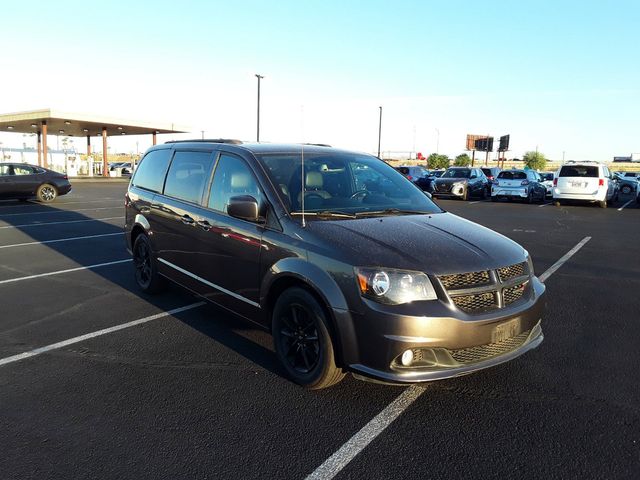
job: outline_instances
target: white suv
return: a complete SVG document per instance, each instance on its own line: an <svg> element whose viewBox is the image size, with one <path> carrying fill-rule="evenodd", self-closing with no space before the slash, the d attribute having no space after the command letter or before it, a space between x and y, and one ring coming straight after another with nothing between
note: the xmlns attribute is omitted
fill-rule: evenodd
<svg viewBox="0 0 640 480"><path fill-rule="evenodd" d="M580 162L568 162L562 165L555 175L552 195L555 205L559 206L563 200L571 200L597 202L600 207L606 208L608 201L614 200L617 193L615 182L612 179L612 174L606 165L597 162L585 161Z"/></svg>

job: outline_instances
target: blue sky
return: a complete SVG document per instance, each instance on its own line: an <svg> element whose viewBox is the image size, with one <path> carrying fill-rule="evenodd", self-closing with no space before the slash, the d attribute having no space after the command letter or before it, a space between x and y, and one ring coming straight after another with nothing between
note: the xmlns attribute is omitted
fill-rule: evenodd
<svg viewBox="0 0 640 480"><path fill-rule="evenodd" d="M639 120L640 116L640 1L584 2L342 1L188 2L109 1L99 5L82 2L36 2L3 4L3 77L0 100L3 112L49 107L135 119L167 121L190 125L194 132L250 140L255 138L256 72L265 75L262 85L261 139L269 141L314 141L370 152L377 150L378 105L383 105L382 151L431 153L436 150L453 156L463 151L465 133L511 134L513 157L537 147L551 158L589 158L608 161L612 156L640 152ZM117 139L116 148L129 151L133 138ZM141 137L141 149L149 141Z"/></svg>

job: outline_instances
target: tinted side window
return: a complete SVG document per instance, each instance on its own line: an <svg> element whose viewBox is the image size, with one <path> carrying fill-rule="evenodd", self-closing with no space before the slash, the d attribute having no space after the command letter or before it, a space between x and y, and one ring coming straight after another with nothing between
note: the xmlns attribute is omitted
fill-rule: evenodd
<svg viewBox="0 0 640 480"><path fill-rule="evenodd" d="M176 198L193 203L200 203L204 190L205 185L208 179L212 161L212 152L176 151L168 173L163 194Z"/></svg>
<svg viewBox="0 0 640 480"><path fill-rule="evenodd" d="M30 175L34 173L32 168L31 167L23 166L14 166L13 171L15 176L16 175Z"/></svg>
<svg viewBox="0 0 640 480"><path fill-rule="evenodd" d="M230 198L234 196L245 195L252 195L261 205L262 201L262 195L257 182L252 172L243 160L237 157L222 153L216 167L209 197L208 203L208 207L227 214L227 208Z"/></svg>
<svg viewBox="0 0 640 480"><path fill-rule="evenodd" d="M152 151L146 154L136 170L132 183L135 186L148 190L160 193L162 189L166 172L172 153L172 149L161 149Z"/></svg>

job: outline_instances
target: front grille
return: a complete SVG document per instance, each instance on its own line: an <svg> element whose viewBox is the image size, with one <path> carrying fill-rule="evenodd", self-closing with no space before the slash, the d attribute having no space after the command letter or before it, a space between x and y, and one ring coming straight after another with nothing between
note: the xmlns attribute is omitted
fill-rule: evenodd
<svg viewBox="0 0 640 480"><path fill-rule="evenodd" d="M448 184L436 184L436 190L443 193L450 192L452 187L452 185Z"/></svg>
<svg viewBox="0 0 640 480"><path fill-rule="evenodd" d="M528 273L527 265L525 261L521 263L497 269L500 280L503 282L516 277L523 276Z"/></svg>
<svg viewBox="0 0 640 480"><path fill-rule="evenodd" d="M462 364L467 364L479 362L489 358L504 354L514 350L522 345L526 340L530 333L530 329L517 335L500 342L493 343L456 350L449 350L450 355L458 362Z"/></svg>
<svg viewBox="0 0 640 480"><path fill-rule="evenodd" d="M504 304L507 305L512 303L518 300L523 296L526 286L526 282L521 284L511 287L504 289L503 294Z"/></svg>
<svg viewBox="0 0 640 480"><path fill-rule="evenodd" d="M509 305L524 297L529 279L514 285L512 283L523 277L528 277L530 274L527 262L523 262L499 268L494 271L490 270L453 274L441 275L437 278L448 293L455 306L466 313L481 313ZM479 289L475 293L472 289Z"/></svg>
<svg viewBox="0 0 640 480"><path fill-rule="evenodd" d="M492 282L488 271L480 271L478 272L472 272L459 274L445 275L438 277L447 290L463 288L471 288L488 285Z"/></svg>
<svg viewBox="0 0 640 480"><path fill-rule="evenodd" d="M473 312L477 312L485 310L489 310L497 307L495 295L493 292L488 292L484 293L458 296L452 298L455 305L462 310L468 313Z"/></svg>

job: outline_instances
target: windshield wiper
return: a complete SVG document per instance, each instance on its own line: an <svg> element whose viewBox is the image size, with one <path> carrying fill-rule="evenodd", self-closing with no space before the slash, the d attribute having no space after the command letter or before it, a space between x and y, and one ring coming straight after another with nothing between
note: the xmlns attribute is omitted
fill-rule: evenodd
<svg viewBox="0 0 640 480"><path fill-rule="evenodd" d="M289 213L293 216L313 216L321 219L326 218L349 218L351 219L356 218L356 215L342 212L332 211L320 211L306 212L296 211Z"/></svg>
<svg viewBox="0 0 640 480"><path fill-rule="evenodd" d="M390 215L420 215L434 213L432 212L417 211L411 210L406 210L394 208L386 208L388 209L373 211L369 211L356 213L357 217L369 216Z"/></svg>

